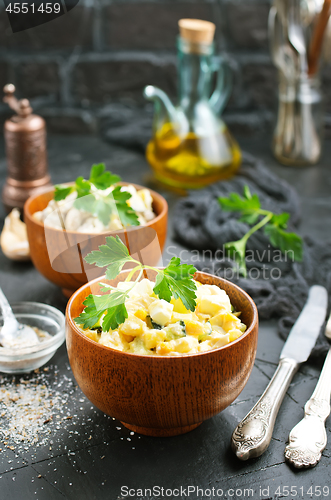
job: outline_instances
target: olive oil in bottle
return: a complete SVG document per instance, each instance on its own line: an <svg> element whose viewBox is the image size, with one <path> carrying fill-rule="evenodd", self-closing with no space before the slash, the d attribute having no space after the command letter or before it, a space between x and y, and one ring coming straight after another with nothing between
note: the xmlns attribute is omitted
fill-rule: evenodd
<svg viewBox="0 0 331 500"><path fill-rule="evenodd" d="M221 59L215 60L213 40L215 25L206 21L183 19L179 21L180 35L178 39L178 65L179 87L178 106L174 106L167 95L157 87L149 86L144 89L145 97L155 102L155 109L153 129L153 136L147 147L146 156L158 179L172 186L186 189L199 188L215 181L232 177L241 164L241 153L238 145L219 116L224 108L231 90L231 79L229 75L229 67ZM215 72L217 76L214 90Z"/></svg>
<svg viewBox="0 0 331 500"><path fill-rule="evenodd" d="M183 139L177 134L169 121L154 136L147 146L146 155L148 161L152 167L156 176L159 180L175 187L183 187L189 189L200 188L221 179L226 179L234 175L241 163L241 152L237 144L225 127L217 134L205 137L198 137L196 133L190 131Z"/></svg>

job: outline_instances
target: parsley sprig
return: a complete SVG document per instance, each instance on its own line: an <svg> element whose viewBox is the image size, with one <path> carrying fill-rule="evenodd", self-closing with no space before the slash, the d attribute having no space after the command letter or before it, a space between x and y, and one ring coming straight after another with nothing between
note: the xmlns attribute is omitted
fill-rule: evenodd
<svg viewBox="0 0 331 500"><path fill-rule="evenodd" d="M228 242L224 245L226 251L229 256L234 259L238 266L240 272L245 278L247 275L247 271L245 259L247 240L259 229L264 228L264 232L268 237L273 247L278 248L284 253L290 251L295 261L301 261L303 252L302 245L302 238L294 232L287 232L286 230L289 217L288 213L275 214L272 212L261 208L261 204L257 194L251 194L248 186L244 187L243 197L236 193L231 193L228 198L220 197L218 200L223 210L240 212L241 216L239 220L253 226L240 240Z"/></svg>
<svg viewBox="0 0 331 500"><path fill-rule="evenodd" d="M131 197L130 193L121 191L121 186L115 186L111 193L104 195L98 192L93 191L92 185L99 190L103 191L116 184L122 179L119 176L105 170L105 165L102 163L92 165L89 180L86 180L81 176L77 178L74 185L70 186L65 186L59 185L55 186L54 201L60 201L66 199L71 193L76 192L77 196L73 204L75 208L86 211L97 217L106 227L109 223L112 213L118 213L120 219L123 226L134 226L139 225L138 217L134 210L129 206L127 202Z"/></svg>
<svg viewBox="0 0 331 500"><path fill-rule="evenodd" d="M156 281L153 291L160 298L170 303L172 296L176 299L181 299L185 307L189 310L194 311L196 306L196 284L193 278L196 268L188 264L181 264L179 257L173 257L166 268L161 269L145 265L130 256L127 248L118 236L114 237L106 237L106 244L100 246L98 250L93 251L84 258L88 264L94 264L98 267L102 268L107 266L105 277L109 280L115 279L127 262L134 265L125 280L130 282L135 273L139 273L129 290L120 290L107 284L101 284L101 290L109 293L99 296L90 294L83 303L85 309L74 321L85 329L93 327L102 318L102 327L103 331L113 330L123 323L128 316L124 301L129 297L129 293L140 279L145 269L155 270L157 272Z"/></svg>

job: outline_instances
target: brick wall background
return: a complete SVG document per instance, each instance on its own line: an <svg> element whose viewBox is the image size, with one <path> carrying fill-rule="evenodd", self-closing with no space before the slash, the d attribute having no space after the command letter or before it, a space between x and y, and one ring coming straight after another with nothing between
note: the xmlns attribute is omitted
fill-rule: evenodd
<svg viewBox="0 0 331 500"><path fill-rule="evenodd" d="M146 84L153 84L161 87L173 97L176 95L176 49L177 21L182 17L193 17L214 21L217 27L217 49L227 54L234 73L234 88L224 116L233 133L257 133L270 127L276 104L277 76L269 55L267 35L267 19L270 0L80 0L78 6L62 17L39 27L12 35L3 5L0 1L0 88L9 81L17 85L17 96L30 98L34 109L45 117L50 131L73 133L95 133L106 129L109 138L125 140L131 135L134 125L137 135L137 143L144 130L150 129L152 106L144 102L141 91ZM0 115L2 120L10 114L5 105L0 104Z"/></svg>

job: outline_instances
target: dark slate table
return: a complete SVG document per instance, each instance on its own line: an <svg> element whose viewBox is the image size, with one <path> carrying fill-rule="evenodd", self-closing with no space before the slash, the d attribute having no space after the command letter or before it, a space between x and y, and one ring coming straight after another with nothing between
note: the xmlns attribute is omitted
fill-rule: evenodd
<svg viewBox="0 0 331 500"><path fill-rule="evenodd" d="M311 395L317 381L322 362L316 364L306 363L295 376L282 405L275 427L271 445L262 457L242 463L234 456L229 445L233 429L260 396L274 372L282 346L274 321L261 324L256 362L251 376L243 392L231 406L190 433L174 438L155 438L133 435L118 422L104 415L89 403L74 382L66 410L75 417L62 429L58 430L54 427L49 439L50 446L30 447L22 453L4 447L0 454L0 499L23 500L112 500L124 498L197 498L201 499L236 498L272 499L277 498L323 498L323 487L330 486L331 420L327 422L328 444L316 469L295 471L284 461L284 447L290 430L302 417L304 404ZM145 160L141 154L105 143L98 138L51 136L49 140L49 162L53 183L71 181L79 175L87 175L92 163L102 161L125 180L156 188L168 199L170 210L170 223L167 246L172 248L165 251L165 261L182 249L172 240L171 212L178 195L155 185ZM319 166L302 169L293 169L280 166L270 156L268 139L245 139L240 140L242 148L265 159L272 170L295 185L302 198L302 232L324 240L329 236L331 215L331 172L328 160L331 154L331 143L326 144L323 160ZM10 301L29 300L49 303L64 311L66 302L59 289L41 276L30 264L14 263L5 258L0 251L0 284ZM49 363L51 378L55 368L70 383L72 377L64 344ZM2 143L0 157L0 176L3 184L6 170ZM1 227L4 214L1 207ZM154 492L142 491L154 488Z"/></svg>

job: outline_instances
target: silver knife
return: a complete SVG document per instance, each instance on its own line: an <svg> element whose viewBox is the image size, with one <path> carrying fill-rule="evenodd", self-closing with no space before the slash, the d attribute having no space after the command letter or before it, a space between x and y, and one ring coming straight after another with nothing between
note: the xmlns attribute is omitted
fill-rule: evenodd
<svg viewBox="0 0 331 500"><path fill-rule="evenodd" d="M328 297L327 291L324 287L316 285L310 288L307 302L291 330L282 350L276 372L259 400L252 409L237 426L232 435L231 444L233 450L239 459L244 460L259 456L269 447L277 414L290 383L300 364L307 360L315 343L325 319L327 309Z"/></svg>
<svg viewBox="0 0 331 500"><path fill-rule="evenodd" d="M325 426L325 422L331 411L330 403L331 385L331 347L330 347L323 366L318 382L312 395L305 405L304 410L304 418L290 431L289 438L289 443L285 449L285 457L295 468L302 468L315 467L321 458L322 452L326 446L327 442L327 436ZM326 337L331 340L331 314L330 314L325 333Z"/></svg>

